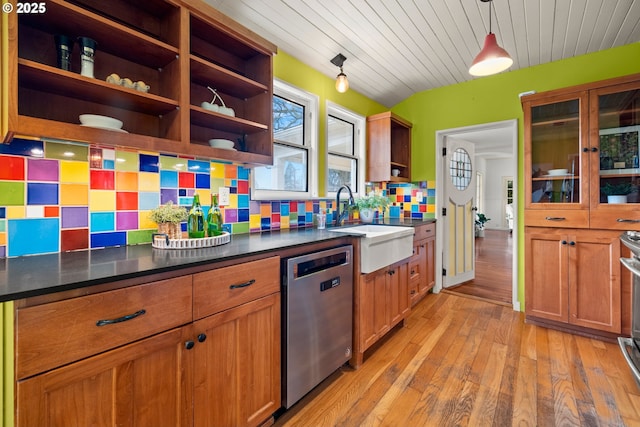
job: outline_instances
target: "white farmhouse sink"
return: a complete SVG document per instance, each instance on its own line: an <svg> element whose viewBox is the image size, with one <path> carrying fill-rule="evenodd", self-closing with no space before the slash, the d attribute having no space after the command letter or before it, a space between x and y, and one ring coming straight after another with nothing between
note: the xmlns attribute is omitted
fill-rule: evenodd
<svg viewBox="0 0 640 427"><path fill-rule="evenodd" d="M330 229L330 231L340 233L361 237L360 244L360 273L369 273L409 257L413 255L413 240L414 228L410 227L379 225L358 225L358 226Z"/></svg>

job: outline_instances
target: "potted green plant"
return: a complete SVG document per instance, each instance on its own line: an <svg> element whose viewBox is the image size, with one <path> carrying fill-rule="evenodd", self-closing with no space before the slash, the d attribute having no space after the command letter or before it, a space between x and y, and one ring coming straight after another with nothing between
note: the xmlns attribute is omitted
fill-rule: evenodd
<svg viewBox="0 0 640 427"><path fill-rule="evenodd" d="M603 186L602 185L601 190L607 197L608 203L613 204L627 203L627 195L635 191L637 187L629 182L624 182L613 184L608 182Z"/></svg>
<svg viewBox="0 0 640 427"><path fill-rule="evenodd" d="M485 223L489 221L490 219L491 218L487 218L485 214L481 213L476 213L475 224L475 233L476 237L484 237L484 231Z"/></svg>
<svg viewBox="0 0 640 427"><path fill-rule="evenodd" d="M157 224L158 224L158 232L168 235L170 239L179 239L182 237L181 222L186 221L188 217L188 213L186 209L180 206L174 205L172 201L170 201L165 204L158 207L150 211L149 219Z"/></svg>
<svg viewBox="0 0 640 427"><path fill-rule="evenodd" d="M376 193L371 193L361 197L354 198L354 208L359 211L360 218L362 222L368 223L372 222L375 214L375 211L381 208L386 208L389 204L388 198Z"/></svg>

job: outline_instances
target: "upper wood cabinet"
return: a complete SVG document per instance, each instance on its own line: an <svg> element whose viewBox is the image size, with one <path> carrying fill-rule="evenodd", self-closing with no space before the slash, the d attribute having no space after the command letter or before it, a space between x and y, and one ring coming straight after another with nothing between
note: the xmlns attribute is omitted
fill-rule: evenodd
<svg viewBox="0 0 640 427"><path fill-rule="evenodd" d="M256 164L272 164L272 107L273 79L272 60L276 47L199 0L148 0L143 2L83 0L48 0L45 13L9 14L9 49L8 54L9 88L8 129L3 129L5 142L15 134L80 141L199 156ZM57 68L55 35L65 35L74 40L81 35L97 41L93 78L80 75L80 51L77 41L71 53L71 70ZM122 121L126 133L80 126L79 115L88 113L113 117ZM200 103L213 100L208 86L217 90L227 106L235 111L233 115L203 109ZM150 86L148 93L107 82L105 78L113 73ZM236 142L237 152L209 147L208 139L223 138Z"/></svg>
<svg viewBox="0 0 640 427"><path fill-rule="evenodd" d="M640 123L640 73L620 78L523 97L525 140L525 225L533 226L615 229L640 229L640 211L636 208L640 202L640 168L638 164ZM608 195L621 191L627 196L625 203L607 199Z"/></svg>
<svg viewBox="0 0 640 427"><path fill-rule="evenodd" d="M411 178L411 134L412 124L399 116L391 112L386 112L367 117L367 181L379 182L383 181L402 182L409 182ZM398 175L394 177L392 170L398 169Z"/></svg>

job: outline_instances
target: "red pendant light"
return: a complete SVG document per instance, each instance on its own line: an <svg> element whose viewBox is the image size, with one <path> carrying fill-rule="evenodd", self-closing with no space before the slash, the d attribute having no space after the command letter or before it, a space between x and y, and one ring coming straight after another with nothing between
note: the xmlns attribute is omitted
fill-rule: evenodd
<svg viewBox="0 0 640 427"><path fill-rule="evenodd" d="M513 60L507 52L497 44L497 42L495 34L491 32L491 3L489 6L490 12L489 29L489 33L485 38L484 45L481 51L475 58L469 70L469 73L474 76L485 76L495 74L503 71L507 69L513 64ZM483 2L490 2L493 0L480 0Z"/></svg>

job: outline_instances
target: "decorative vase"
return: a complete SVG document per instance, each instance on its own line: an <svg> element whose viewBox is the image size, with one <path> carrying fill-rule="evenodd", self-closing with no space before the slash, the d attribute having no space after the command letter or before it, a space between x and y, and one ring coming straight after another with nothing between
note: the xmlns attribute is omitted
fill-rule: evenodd
<svg viewBox="0 0 640 427"><path fill-rule="evenodd" d="M363 208L359 210L360 220L364 223L372 223L375 215L375 211L373 209L369 208Z"/></svg>
<svg viewBox="0 0 640 427"><path fill-rule="evenodd" d="M627 203L627 195L607 195L607 200L609 204L623 204Z"/></svg>
<svg viewBox="0 0 640 427"><path fill-rule="evenodd" d="M167 234L170 239L181 239L182 237L181 223L172 223L166 222L164 223L158 223L158 233Z"/></svg>

